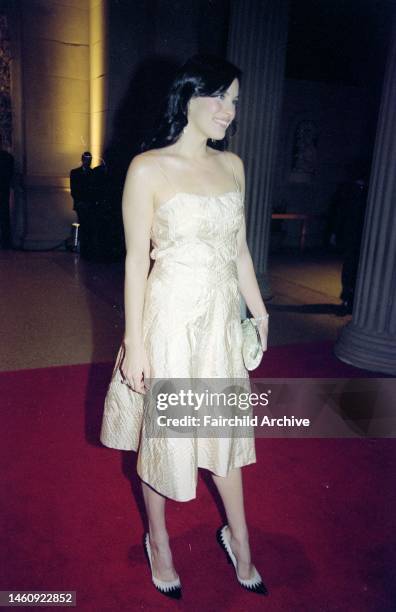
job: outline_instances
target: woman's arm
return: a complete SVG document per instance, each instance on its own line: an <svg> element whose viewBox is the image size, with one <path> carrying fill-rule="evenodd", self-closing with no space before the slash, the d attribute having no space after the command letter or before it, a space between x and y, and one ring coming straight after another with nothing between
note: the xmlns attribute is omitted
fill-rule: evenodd
<svg viewBox="0 0 396 612"><path fill-rule="evenodd" d="M144 392L144 384L141 377L149 378L148 366L144 350L142 331L143 327L142 323L145 292L150 263L150 236L153 214L153 176L152 167L147 155L142 154L135 157L129 167L125 182L122 203L122 210L126 247L124 294L125 314L125 330L123 343L125 352L122 368L122 372L135 391Z"/></svg>
<svg viewBox="0 0 396 612"><path fill-rule="evenodd" d="M249 310L255 318L265 317L258 324L264 350L267 348L268 321L267 316L267 311L263 300L261 294L254 268L253 263L246 239L246 223L244 214L243 221L237 237L237 247L238 251L237 260L237 269L239 289L241 294L244 299ZM245 199L245 178L243 162L239 157L233 154L233 162L241 189L243 200Z"/></svg>

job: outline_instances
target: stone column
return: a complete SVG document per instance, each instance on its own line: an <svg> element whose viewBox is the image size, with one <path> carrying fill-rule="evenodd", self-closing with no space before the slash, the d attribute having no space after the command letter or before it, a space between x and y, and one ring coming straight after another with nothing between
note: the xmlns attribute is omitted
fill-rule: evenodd
<svg viewBox="0 0 396 612"><path fill-rule="evenodd" d="M272 203L271 199L272 193L278 136L278 130L283 90L287 32L288 0L263 0L259 1L233 0L231 6L227 58L243 70L241 86L241 101L237 116L238 130L232 141L231 148L244 160L246 176L246 195L247 237L257 275L261 277L263 298L271 296L271 292L266 278Z"/></svg>
<svg viewBox="0 0 396 612"><path fill-rule="evenodd" d="M388 60L384 80L381 104L379 114L367 206L360 257L352 320L343 329L335 347L335 353L340 359L357 367L396 375L396 203L396 31L394 18L393 31L389 46Z"/></svg>
<svg viewBox="0 0 396 612"><path fill-rule="evenodd" d="M14 244L29 249L46 249L62 243L69 236L71 223L76 220L69 189L69 170L79 165L82 151L89 148L89 11L88 0L77 2L65 2L61 0L15 0L9 4L13 54L12 69L14 150L16 165L21 174L21 192L16 203L18 220L17 226L24 226L14 237Z"/></svg>

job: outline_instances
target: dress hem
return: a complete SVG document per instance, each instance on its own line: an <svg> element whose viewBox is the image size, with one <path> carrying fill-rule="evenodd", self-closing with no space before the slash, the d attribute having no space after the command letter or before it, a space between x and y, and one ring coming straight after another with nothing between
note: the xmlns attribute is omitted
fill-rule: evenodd
<svg viewBox="0 0 396 612"><path fill-rule="evenodd" d="M186 502L191 501L197 498L196 492L197 486L197 482L195 485L195 495L191 497L184 498L176 497L170 495L160 490L142 477L137 467L136 472L140 479L153 489L158 493L163 496L173 501L180 502ZM257 458L252 459L238 464L233 464L228 470L226 474L222 474L218 473L213 469L207 466L203 465L199 465L196 467L203 469L207 469L215 475L221 477L226 477L232 469L240 468L257 463Z"/></svg>

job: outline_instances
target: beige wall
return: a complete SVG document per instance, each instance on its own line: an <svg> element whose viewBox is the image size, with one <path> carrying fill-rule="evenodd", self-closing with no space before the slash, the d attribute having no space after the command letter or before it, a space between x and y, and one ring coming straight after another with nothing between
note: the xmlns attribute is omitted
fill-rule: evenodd
<svg viewBox="0 0 396 612"><path fill-rule="evenodd" d="M103 96L99 95L104 81L103 25L104 21L104 0L21 0L15 3L12 17L14 40L13 93L15 132L14 150L17 163L21 171L21 188L17 189L14 215L14 242L28 248L46 248L61 242L70 234L70 224L76 220L69 191L69 170L79 165L82 152L92 147L94 154L100 156L102 134L98 127L104 108Z"/></svg>

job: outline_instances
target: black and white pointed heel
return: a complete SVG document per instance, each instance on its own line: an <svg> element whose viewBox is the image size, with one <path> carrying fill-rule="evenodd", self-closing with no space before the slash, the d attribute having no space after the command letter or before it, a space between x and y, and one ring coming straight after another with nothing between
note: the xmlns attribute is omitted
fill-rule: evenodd
<svg viewBox="0 0 396 612"><path fill-rule="evenodd" d="M237 560L231 548L227 534L229 531L228 525L225 525L218 529L216 534L217 540L222 548L226 553L228 562L233 564L239 584L249 591L264 595L268 595L268 590L264 584L260 575L254 565L253 568L253 578L245 579L240 578L237 571Z"/></svg>
<svg viewBox="0 0 396 612"><path fill-rule="evenodd" d="M144 544L145 550L150 567L152 579L152 581L156 588L163 594L174 599L181 599L181 584L179 576L175 580L171 581L164 581L157 578L153 575L152 562L150 541L149 537L149 533L146 533L144 537Z"/></svg>

